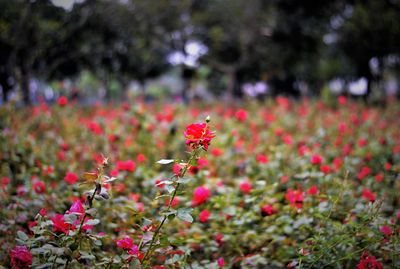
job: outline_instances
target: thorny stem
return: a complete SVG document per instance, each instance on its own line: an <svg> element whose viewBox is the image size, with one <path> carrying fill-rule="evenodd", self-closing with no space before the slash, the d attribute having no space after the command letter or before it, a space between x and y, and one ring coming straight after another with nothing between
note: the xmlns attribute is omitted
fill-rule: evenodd
<svg viewBox="0 0 400 269"><path fill-rule="evenodd" d="M164 216L162 220L158 226L154 234L150 243L150 245L145 254L143 258L143 264L146 264L146 260L153 251L152 249L161 229L168 217L169 216L165 215ZM199 147L195 149L194 150L191 155L188 162L187 162L182 171L180 176L177 177L184 177L190 166L192 162L197 156L202 147ZM172 205L174 199L177 193L180 186L180 182L179 184L178 182L171 197L168 204L166 212L167 211L169 211Z"/></svg>

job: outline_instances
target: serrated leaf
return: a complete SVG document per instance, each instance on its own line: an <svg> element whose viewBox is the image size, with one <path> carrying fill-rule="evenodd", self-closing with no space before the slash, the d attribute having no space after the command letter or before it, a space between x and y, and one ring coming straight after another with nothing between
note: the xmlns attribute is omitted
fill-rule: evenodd
<svg viewBox="0 0 400 269"><path fill-rule="evenodd" d="M175 162L175 160L171 159L162 159L156 162L156 163L164 165L169 164Z"/></svg>

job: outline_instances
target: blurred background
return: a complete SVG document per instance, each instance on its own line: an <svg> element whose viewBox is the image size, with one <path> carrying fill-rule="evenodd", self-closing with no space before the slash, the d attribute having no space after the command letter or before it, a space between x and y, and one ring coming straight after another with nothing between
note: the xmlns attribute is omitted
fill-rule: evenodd
<svg viewBox="0 0 400 269"><path fill-rule="evenodd" d="M198 101L258 99L262 100L270 96L284 95L296 98L303 97L358 96L371 102L399 98L400 58L400 0L394 0L334 0L330 1L310 0L297 1L285 0L172 0L168 1L122 0L0 0L0 92L2 104L10 100L21 104L52 103L62 95L83 104L103 102L116 102L139 99L148 101L159 100L188 103Z"/></svg>

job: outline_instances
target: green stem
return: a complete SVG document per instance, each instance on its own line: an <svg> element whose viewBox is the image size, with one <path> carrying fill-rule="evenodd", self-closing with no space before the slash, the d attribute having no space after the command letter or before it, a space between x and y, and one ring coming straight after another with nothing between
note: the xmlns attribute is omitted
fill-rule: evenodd
<svg viewBox="0 0 400 269"><path fill-rule="evenodd" d="M143 265L147 264L146 263L146 259L149 258L150 254L152 254L153 250L152 249L161 229L168 217L169 216L165 215L164 216L162 220L158 226L154 234L150 243L150 245L145 254L143 258ZM184 177L189 168L191 163L197 156L202 147L199 147L194 150L191 155L188 161L183 169L180 177ZM171 206L180 186L180 183L177 183L176 187L173 192L168 204L167 208L167 212L170 210Z"/></svg>

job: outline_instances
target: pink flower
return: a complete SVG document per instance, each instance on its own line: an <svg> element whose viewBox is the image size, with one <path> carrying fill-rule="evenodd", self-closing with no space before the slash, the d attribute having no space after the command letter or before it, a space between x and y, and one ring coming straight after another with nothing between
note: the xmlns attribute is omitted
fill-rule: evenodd
<svg viewBox="0 0 400 269"><path fill-rule="evenodd" d="M256 157L256 159L258 163L262 163L263 164L268 163L269 160L268 159L265 155L261 154L258 154Z"/></svg>
<svg viewBox="0 0 400 269"><path fill-rule="evenodd" d="M385 225L385 226L380 227L380 233L381 231L384 235L389 236L393 233L392 229L388 226Z"/></svg>
<svg viewBox="0 0 400 269"><path fill-rule="evenodd" d="M204 223L208 221L210 216L211 216L211 213L206 209L202 211L201 211L199 215L199 219L201 223L202 222Z"/></svg>
<svg viewBox="0 0 400 269"><path fill-rule="evenodd" d="M32 255L29 250L26 246L16 246L10 251L11 263L11 267L14 268L21 269L25 269L29 268L32 263Z"/></svg>
<svg viewBox="0 0 400 269"><path fill-rule="evenodd" d="M67 172L67 173L64 178L64 181L70 184L75 184L78 180L79 179L77 175L75 173L71 172Z"/></svg>
<svg viewBox="0 0 400 269"><path fill-rule="evenodd" d="M69 213L78 213L83 215L85 212L84 208L80 200L78 200L74 202L71 206L69 210Z"/></svg>
<svg viewBox="0 0 400 269"><path fill-rule="evenodd" d="M210 131L209 126L205 123L195 123L187 126L184 135L186 139L186 144L192 148L193 149L198 147L201 146L206 150L208 150L208 147L211 141L215 136L214 132Z"/></svg>
<svg viewBox="0 0 400 269"><path fill-rule="evenodd" d="M225 264L225 262L223 257L219 257L221 258L218 258L217 263L219 267L219 268L223 268Z"/></svg>
<svg viewBox="0 0 400 269"><path fill-rule="evenodd" d="M250 182L246 180L242 182L241 182L239 186L240 189L243 194L247 194L251 192L252 188L252 186Z"/></svg>
<svg viewBox="0 0 400 269"><path fill-rule="evenodd" d="M116 241L117 247L118 247L125 250L128 250L128 253L131 255L136 255L139 253L139 249L137 245L134 244L133 239L129 237L125 237L125 238L120 239Z"/></svg>
<svg viewBox="0 0 400 269"><path fill-rule="evenodd" d="M211 194L209 189L203 186L199 186L201 187L197 187L194 191L192 201L192 205L195 206L200 205L206 202L209 198Z"/></svg>

